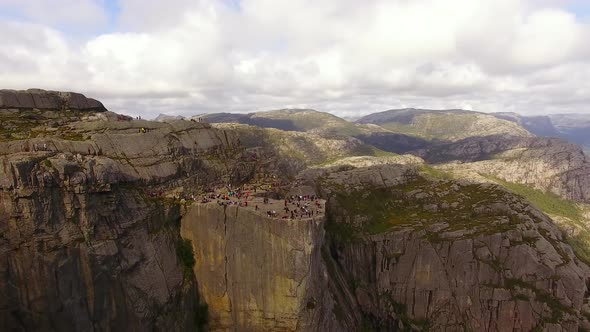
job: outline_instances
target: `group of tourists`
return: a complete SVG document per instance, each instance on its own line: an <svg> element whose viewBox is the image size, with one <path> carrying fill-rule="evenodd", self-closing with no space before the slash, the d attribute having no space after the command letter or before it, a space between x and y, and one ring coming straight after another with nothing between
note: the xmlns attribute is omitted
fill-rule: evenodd
<svg viewBox="0 0 590 332"><path fill-rule="evenodd" d="M272 183L264 184L260 184L235 188L228 184L220 188L214 189L208 189L206 194L200 197L191 196L191 199L202 204L211 202L215 202L220 206L226 206L251 207L256 211L261 210L258 204L262 204L270 208L264 209L266 216L270 218L293 219L298 219L311 218L322 214L323 207L319 199L316 195L290 195L283 200L284 206L281 212L277 212L278 208L280 209L281 200L274 200L267 196L268 192L275 186L275 189L287 184L279 181L273 181ZM257 192L258 197L250 195ZM261 202L257 199L263 200Z"/></svg>
<svg viewBox="0 0 590 332"><path fill-rule="evenodd" d="M40 144L34 143L33 146L33 151L49 151L50 149L48 147L47 143Z"/></svg>
<svg viewBox="0 0 590 332"><path fill-rule="evenodd" d="M319 199L316 195L292 195L284 200L284 209L285 214L282 219L286 219L290 217L290 219L303 218L310 218L321 214L322 206Z"/></svg>

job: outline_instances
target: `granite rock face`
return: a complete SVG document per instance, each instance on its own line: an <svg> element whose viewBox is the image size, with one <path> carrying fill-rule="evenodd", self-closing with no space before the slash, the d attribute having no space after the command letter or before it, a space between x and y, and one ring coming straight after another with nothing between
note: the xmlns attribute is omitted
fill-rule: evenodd
<svg viewBox="0 0 590 332"><path fill-rule="evenodd" d="M363 326L378 330L437 330L454 331L473 330L494 331L519 330L576 331L580 328L587 328L589 268L578 260L560 232L551 220L522 199L494 185L460 183L452 181L428 181L406 167L399 166L397 172L382 168L333 170L320 178L319 186L329 198L327 208L328 217L325 262L333 267L330 272L341 277L330 279L340 282L337 293L351 302L340 305L360 309L362 317L359 328ZM353 179L350 187L342 191L342 179ZM356 321L345 312L339 318L346 321ZM390 175L387 182L380 181L385 173Z"/></svg>
<svg viewBox="0 0 590 332"><path fill-rule="evenodd" d="M209 329L216 331L232 330L243 331L339 331L343 328L329 309L333 306L333 301L319 285L323 284L326 272L321 260L321 250L323 242L323 216L301 220L268 218L262 214L236 206L220 206L214 203L193 205L182 220L181 235L193 243L196 262L194 269L199 285L199 290L209 307L210 316Z"/></svg>
<svg viewBox="0 0 590 332"><path fill-rule="evenodd" d="M101 112L106 110L102 103L94 99L86 97L80 93L70 92L49 91L37 89L30 89L28 90L0 90L0 109L29 109L52 110L80 110Z"/></svg>
<svg viewBox="0 0 590 332"><path fill-rule="evenodd" d="M429 149L417 151L416 154L422 156L426 161L434 163L455 162L461 163L448 166L454 169L468 169L479 173L491 175L502 179L506 181L530 185L543 191L552 192L566 199L583 202L590 202L590 162L580 147L560 139L548 138L485 137L468 139L463 141L439 145Z"/></svg>
<svg viewBox="0 0 590 332"><path fill-rule="evenodd" d="M88 106L78 95L32 91L21 94L2 91L0 141L0 330L88 331L101 330L194 330L203 327L207 317L209 330L240 331L476 330L491 331L517 330L576 331L590 328L589 284L590 268L579 260L551 220L524 200L495 185L429 179L419 174L424 160L413 156L352 157L301 172L290 191L316 193L326 199L326 214L302 220L275 219L237 206L191 203L190 195L227 184L248 184L252 179L286 177L306 164L282 165L278 149L243 149L238 131L213 127L203 122L172 120L163 123L137 120ZM586 159L573 148L557 141L523 137L503 140L470 139L419 153L428 161L478 163L501 176L515 176L514 181L528 181L523 169L531 173L531 181L574 199L586 200ZM361 146L353 139L344 144L329 140L323 151ZM497 154L499 160L481 160Z"/></svg>
<svg viewBox="0 0 590 332"><path fill-rule="evenodd" d="M120 121L92 115L92 119L67 123L69 140L50 133L27 139L0 142L0 281L0 330L86 331L103 330L193 330L197 327L200 301L194 277L177 256L181 207L174 197L179 188L195 189L233 178L238 180L251 174L248 163L241 163L235 140L231 134L192 122L163 124L140 121Z"/></svg>

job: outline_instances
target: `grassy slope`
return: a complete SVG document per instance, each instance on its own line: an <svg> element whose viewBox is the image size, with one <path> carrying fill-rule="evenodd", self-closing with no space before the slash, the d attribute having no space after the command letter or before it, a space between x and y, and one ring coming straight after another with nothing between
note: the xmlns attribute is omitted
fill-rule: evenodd
<svg viewBox="0 0 590 332"><path fill-rule="evenodd" d="M390 121L382 123L375 123L392 132L421 138L429 140L438 140L451 141L468 137L493 135L498 133L505 134L510 134L523 136L527 135L526 130L511 122L504 120L498 119L488 115L475 113L430 112L432 113L418 114L409 122L396 121L395 118Z"/></svg>
<svg viewBox="0 0 590 332"><path fill-rule="evenodd" d="M290 121L295 128L300 131L311 131L313 130L329 134L347 136L352 136L360 134L362 131L354 124L331 114L312 110L279 110L273 111L255 113L252 118L257 119L263 118L266 119Z"/></svg>
<svg viewBox="0 0 590 332"><path fill-rule="evenodd" d="M495 178L490 178L494 181L502 185L511 191L524 197L536 207L551 216L556 216L565 219L568 225L575 228L578 234L568 237L568 242L581 260L590 265L590 228L584 217L583 212L577 204L571 201L563 199L557 195L552 193L547 193L529 186L505 181Z"/></svg>
<svg viewBox="0 0 590 332"><path fill-rule="evenodd" d="M478 184L466 185L459 188L454 186L455 182L447 180L437 181L428 180L431 176L424 177L420 176L406 184L390 188L366 188L356 191L338 190L335 197L347 216L362 216L366 219L360 227L342 223L334 224L328 224L329 231L339 233L344 239L353 240L356 233L378 234L402 227L410 227L416 230L425 230L429 226L436 223L447 222L448 226L445 231L466 230L470 231L467 237L479 234L495 233L512 229L518 221L514 220L503 220L505 214L493 212L479 215L477 219L473 219L473 207L490 204L504 199L506 193L496 188L483 186ZM447 204L447 208L440 208L431 211L423 207L432 203ZM426 232L426 236L430 241L438 242L438 232ZM426 197L420 198L414 197L413 192L431 193ZM450 206L456 204L454 208Z"/></svg>

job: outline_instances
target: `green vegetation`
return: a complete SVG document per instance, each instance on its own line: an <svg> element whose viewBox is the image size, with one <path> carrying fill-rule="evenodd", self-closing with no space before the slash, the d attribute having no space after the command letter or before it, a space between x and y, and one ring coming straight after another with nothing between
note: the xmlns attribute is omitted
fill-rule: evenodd
<svg viewBox="0 0 590 332"><path fill-rule="evenodd" d="M523 184L509 182L496 178L491 178L496 182L513 192L524 197L535 206L546 213L549 214L561 216L577 222L582 220L583 218L581 211L574 202L564 199L553 193L546 193L542 191Z"/></svg>
<svg viewBox="0 0 590 332"><path fill-rule="evenodd" d="M348 137L353 137L364 133L367 130L361 125L349 122L332 114L313 110L299 109L286 109L280 110L254 113L248 120L243 120L243 123L247 123L261 127L295 131L312 131L325 136Z"/></svg>
<svg viewBox="0 0 590 332"><path fill-rule="evenodd" d="M435 179L450 180L454 179L453 175L451 173L436 169L431 166L427 165L424 165L420 167L420 174L428 178Z"/></svg>
<svg viewBox="0 0 590 332"><path fill-rule="evenodd" d="M423 138L429 140L452 140L461 137L475 136L474 128L478 120L478 114L471 114L432 113L428 114L421 114L414 117L411 124L396 122L388 122L381 125L384 128L396 133Z"/></svg>
<svg viewBox="0 0 590 332"><path fill-rule="evenodd" d="M532 291L535 295L535 300L546 304L551 309L551 317L544 319L545 322L550 323L559 323L563 317L564 313L574 314L573 309L564 305L552 295L543 290L539 289L532 284L521 279L511 278L505 278L504 283L505 287L517 293L519 289L527 289ZM528 298L526 295L518 293L514 297Z"/></svg>
<svg viewBox="0 0 590 332"><path fill-rule="evenodd" d="M399 155L397 154L382 150L371 145L368 145L371 151L368 155L374 156L377 157L394 157Z"/></svg>
<svg viewBox="0 0 590 332"><path fill-rule="evenodd" d="M590 265L590 232L587 228L580 232L575 236L566 238L567 243L571 246L574 251L579 259L588 265Z"/></svg>
<svg viewBox="0 0 590 332"><path fill-rule="evenodd" d="M181 264L187 273L189 270L191 274L192 270L196 262L194 258L193 253L192 244L190 240L186 239L182 239L177 243L176 252L177 256Z"/></svg>
<svg viewBox="0 0 590 332"><path fill-rule="evenodd" d="M403 114L398 117L394 117L382 123L376 122L380 126L392 132L410 136L417 137L428 140L435 140L452 141L468 137L481 136L485 136L493 134L504 133L516 135L527 135L527 131L513 123L486 115L476 113L440 112L427 112L429 113Z"/></svg>
<svg viewBox="0 0 590 332"><path fill-rule="evenodd" d="M19 110L18 112L4 111L0 112L0 141L9 141L33 138L50 134L53 130L58 131L56 129L47 129L57 125L62 125L65 123L79 120L82 114L92 114L88 112L71 110L63 110L58 112L32 109L34 110ZM65 139L77 140L81 139L80 135L75 133Z"/></svg>
<svg viewBox="0 0 590 332"><path fill-rule="evenodd" d="M433 243L443 241L438 232L430 232L426 230L429 225L447 223L446 232L466 230L464 237L472 237L481 234L492 234L513 229L522 222L518 215L518 210L508 216L505 209L484 208L498 202L510 202L507 193L494 186L476 184L459 186L453 181L446 180L430 181L423 177L418 178L405 184L390 188L367 188L350 191L340 188L334 188L334 197L341 209L331 212L338 221L329 220L326 230L345 240L352 240L359 234L377 234L396 229L409 227L417 231L424 231L424 237Z"/></svg>
<svg viewBox="0 0 590 332"><path fill-rule="evenodd" d="M50 160L49 159L45 159L44 161L43 159L43 165L48 168L51 168L52 166L52 164Z"/></svg>
<svg viewBox="0 0 590 332"><path fill-rule="evenodd" d="M567 238L567 242L573 249L579 259L590 265L590 230L584 221L585 219L581 210L574 202L564 199L553 193L546 193L542 191L526 185L509 182L493 177L486 176L505 187L514 193L523 196L537 208L550 215L562 217L568 219L577 230L577 235Z"/></svg>
<svg viewBox="0 0 590 332"><path fill-rule="evenodd" d="M77 141L83 141L85 140L85 136L81 133L77 132L67 132L62 135L62 138L66 140Z"/></svg>
<svg viewBox="0 0 590 332"><path fill-rule="evenodd" d="M206 304L197 303L196 305L195 312L194 321L197 328L197 331L202 332L200 331L204 332L208 330L206 327L208 323L209 317L208 309L208 305Z"/></svg>
<svg viewBox="0 0 590 332"><path fill-rule="evenodd" d="M386 123L380 125L380 126L395 133L403 134L405 135L423 138L427 138L424 133L414 126L409 124L404 124L396 122L388 122Z"/></svg>

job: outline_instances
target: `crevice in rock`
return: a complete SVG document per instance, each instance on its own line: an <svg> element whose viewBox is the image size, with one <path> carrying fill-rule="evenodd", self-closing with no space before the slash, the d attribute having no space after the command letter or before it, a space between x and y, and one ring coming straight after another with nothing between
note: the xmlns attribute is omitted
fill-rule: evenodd
<svg viewBox="0 0 590 332"><path fill-rule="evenodd" d="M224 264L225 262L224 268L225 288L226 286L225 294L228 298L229 308L229 312L232 313L232 317L234 315L233 311L231 293L230 295L229 289L230 287L228 279L228 244L229 242L227 236L227 205L225 205L224 208L224 237L225 241L224 250ZM235 321L235 316L234 319Z"/></svg>

